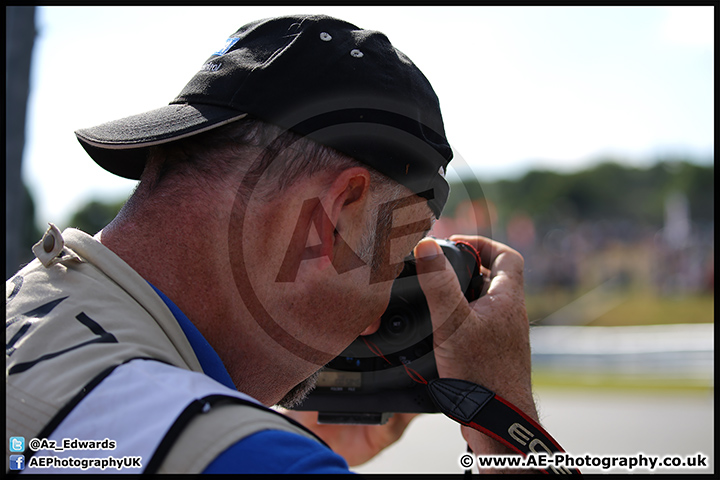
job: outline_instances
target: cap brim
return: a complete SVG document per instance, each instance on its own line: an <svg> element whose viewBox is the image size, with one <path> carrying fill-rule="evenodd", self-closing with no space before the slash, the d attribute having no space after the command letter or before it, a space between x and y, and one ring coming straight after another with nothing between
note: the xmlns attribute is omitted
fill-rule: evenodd
<svg viewBox="0 0 720 480"><path fill-rule="evenodd" d="M130 179L139 179L145 166L147 152L147 148L194 135L246 117L247 113L222 107L207 105L173 104L155 110L113 121L89 128L77 130L75 133L82 146L98 165L112 173Z"/></svg>

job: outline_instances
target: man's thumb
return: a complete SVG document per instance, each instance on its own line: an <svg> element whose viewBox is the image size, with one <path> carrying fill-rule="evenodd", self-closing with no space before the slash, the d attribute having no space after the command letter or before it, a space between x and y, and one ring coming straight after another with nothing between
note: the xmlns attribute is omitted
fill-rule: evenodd
<svg viewBox="0 0 720 480"><path fill-rule="evenodd" d="M414 253L416 260L416 268L420 285L426 297L432 320L434 330L449 328L448 335L454 331L454 323L456 319L462 321L468 313L469 308L460 287L456 273L443 253L441 248L433 239L425 238L415 248ZM449 319L453 321L449 323L445 322Z"/></svg>

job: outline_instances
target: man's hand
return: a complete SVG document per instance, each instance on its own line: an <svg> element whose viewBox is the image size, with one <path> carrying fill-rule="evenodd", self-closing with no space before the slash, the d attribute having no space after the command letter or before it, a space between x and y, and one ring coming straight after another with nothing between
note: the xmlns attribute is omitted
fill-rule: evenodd
<svg viewBox="0 0 720 480"><path fill-rule="evenodd" d="M410 422L418 414L394 414L385 425L339 425L317 424L318 412L286 411L284 413L305 426L321 438L337 453L345 458L349 466L356 466L366 462L399 439L402 435Z"/></svg>
<svg viewBox="0 0 720 480"><path fill-rule="evenodd" d="M454 271L441 249L432 239L424 239L414 248L420 284L426 296L433 323L435 356L439 376L467 380L486 387L512 403L533 419L538 419L531 391L531 365L528 320L524 302L523 281L523 258L518 252L504 245L486 238L470 236L452 236L450 240L468 242L479 251L489 285L486 294L470 304L465 299ZM513 453L498 442L472 429L463 427L463 435L475 454L496 454Z"/></svg>

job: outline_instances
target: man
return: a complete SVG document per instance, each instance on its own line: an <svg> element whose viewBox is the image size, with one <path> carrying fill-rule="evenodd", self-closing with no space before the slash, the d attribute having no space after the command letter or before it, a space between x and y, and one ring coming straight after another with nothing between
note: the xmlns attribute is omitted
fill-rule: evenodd
<svg viewBox="0 0 720 480"><path fill-rule="evenodd" d="M444 131L438 101L427 78L382 35L327 16L264 19L241 27L203 66L172 104L153 111L76 132L81 144L98 164L116 174L141 181L118 216L93 238L72 228L60 234L53 226L33 249L38 258L7 282L7 435L49 440L27 451L26 465L40 471L67 471L67 464L47 458L84 458L89 471L113 471L117 464L133 472L318 473L347 472L347 464L360 464L400 437L412 416L398 414L384 427L308 427L316 430L340 456L303 425L265 407L277 404L292 407L312 388L317 371L360 335L376 331L404 257L414 249L420 281L433 319L436 363L440 377L470 381L491 389L537 421L531 390L528 327L522 292L522 257L510 248L480 237L461 237L476 247L490 272L488 293L470 306L464 298L452 268L433 239L423 239L442 210L449 190L443 175L452 156ZM463 436L475 453L511 453L504 445L472 428L463 427ZM97 440L97 449L79 451L52 447L63 439ZM101 464L111 453L116 463Z"/></svg>

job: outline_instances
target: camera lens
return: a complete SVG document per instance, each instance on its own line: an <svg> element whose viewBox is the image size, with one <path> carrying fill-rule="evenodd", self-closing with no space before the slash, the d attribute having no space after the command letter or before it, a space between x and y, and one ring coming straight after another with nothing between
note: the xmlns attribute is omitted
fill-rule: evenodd
<svg viewBox="0 0 720 480"><path fill-rule="evenodd" d="M387 324L387 328L390 333L398 335L403 333L407 327L409 321L405 317L399 314L395 314L388 320Z"/></svg>
<svg viewBox="0 0 720 480"><path fill-rule="evenodd" d="M394 348L383 353L394 353L398 347L404 348L413 344L415 335L414 336L416 319L410 307L399 303L388 309L382 319L381 325L377 332L378 337L381 339L381 343Z"/></svg>
<svg viewBox="0 0 720 480"><path fill-rule="evenodd" d="M390 345L397 345L407 342L408 338L407 330L409 329L409 318L401 311L396 311L384 318L377 333L383 341Z"/></svg>

